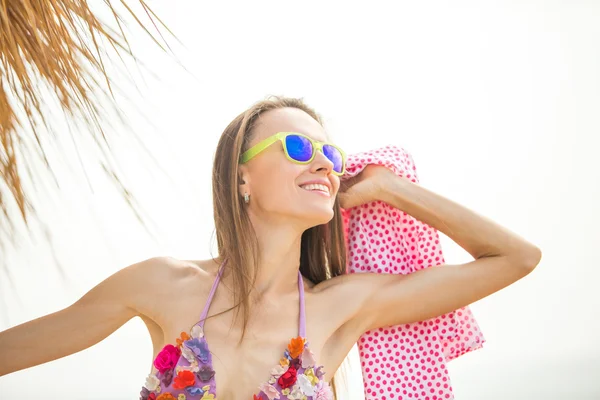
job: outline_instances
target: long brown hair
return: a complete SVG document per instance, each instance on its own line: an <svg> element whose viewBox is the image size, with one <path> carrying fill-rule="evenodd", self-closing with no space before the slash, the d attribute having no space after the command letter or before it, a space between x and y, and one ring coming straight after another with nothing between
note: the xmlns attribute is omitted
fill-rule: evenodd
<svg viewBox="0 0 600 400"><path fill-rule="evenodd" d="M243 327L240 343L244 337L249 318L249 298L250 288L254 286L260 259L258 248L258 241L242 199L238 191L238 186L241 181L239 169L239 157L247 149L257 121L262 113L270 110L290 107L302 110L322 125L322 118L301 99L275 96L271 96L258 102L237 116L226 128L222 134L218 143L214 160L212 180L214 219L219 257L227 262L226 266L231 274L234 288L234 304L237 309L235 319L242 311ZM316 284L333 277L346 274L346 250L343 232L343 224L338 198L334 205L334 216L328 223L307 229L301 236L300 270L303 276ZM332 387L336 393L335 383L332 378Z"/></svg>

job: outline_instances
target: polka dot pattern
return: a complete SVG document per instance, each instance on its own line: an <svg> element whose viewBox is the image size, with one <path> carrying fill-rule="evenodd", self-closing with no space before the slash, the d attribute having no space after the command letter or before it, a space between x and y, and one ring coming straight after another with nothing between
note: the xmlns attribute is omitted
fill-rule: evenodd
<svg viewBox="0 0 600 400"><path fill-rule="evenodd" d="M454 398L446 365L448 361L482 346L484 338L470 310L466 307L426 321L383 328L367 332L360 337L358 345L364 383L366 400L445 400ZM378 201L343 211L346 240L348 247L348 272L353 273L373 272L378 273L409 274L420 269L445 263L437 230L407 214L382 202ZM412 156L403 149L396 146L387 147L348 156L346 178L357 175L369 164L383 165L400 175L418 184L416 168Z"/></svg>

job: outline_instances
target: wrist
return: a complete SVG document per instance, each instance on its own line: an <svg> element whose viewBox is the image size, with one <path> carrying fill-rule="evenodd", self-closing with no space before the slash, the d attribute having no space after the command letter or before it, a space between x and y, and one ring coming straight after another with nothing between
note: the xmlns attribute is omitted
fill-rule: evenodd
<svg viewBox="0 0 600 400"><path fill-rule="evenodd" d="M399 176L392 172L386 182L383 186L380 193L380 200L397 208L402 199L407 193L407 192L414 183L405 178Z"/></svg>

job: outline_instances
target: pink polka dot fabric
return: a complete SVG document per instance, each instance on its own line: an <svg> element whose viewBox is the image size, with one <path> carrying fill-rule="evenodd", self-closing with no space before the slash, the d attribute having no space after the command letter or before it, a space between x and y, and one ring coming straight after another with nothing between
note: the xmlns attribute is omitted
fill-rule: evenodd
<svg viewBox="0 0 600 400"><path fill-rule="evenodd" d="M429 320L408 324L388 327L366 332L359 338L358 345L364 383L366 400L445 400L454 398L446 365L448 361L482 346L484 338L470 310L466 307ZM343 211L346 241L348 248L348 273L374 272L379 273L408 274L421 269L445 263L437 230L407 214L383 202L377 201ZM357 175L369 164L383 165L399 175L419 184L415 165L412 156L401 147L387 146L383 148L349 155L344 179Z"/></svg>

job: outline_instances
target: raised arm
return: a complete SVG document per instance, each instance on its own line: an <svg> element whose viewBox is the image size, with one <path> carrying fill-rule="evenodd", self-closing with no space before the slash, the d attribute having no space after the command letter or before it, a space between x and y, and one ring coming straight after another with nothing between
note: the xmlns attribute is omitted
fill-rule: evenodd
<svg viewBox="0 0 600 400"><path fill-rule="evenodd" d="M75 303L64 309L16 326L0 333L0 376L70 355L85 349L101 341L135 316L140 315L139 306L144 303L143 295L154 281L167 273L164 260L160 258L153 258L126 267L109 277L93 288Z"/></svg>
<svg viewBox="0 0 600 400"><path fill-rule="evenodd" d="M337 277L323 284L334 286L342 301L356 311L345 326L353 336L375 328L419 321L441 315L472 303L505 287L530 273L541 260L541 251L534 245L500 225L452 201L397 175L383 167L373 167L369 166L353 190L347 192L345 201L349 203L358 196L369 199L374 197L402 210L447 235L474 257L474 261L458 265L445 265L423 269L409 275L375 274L370 273L354 274Z"/></svg>

